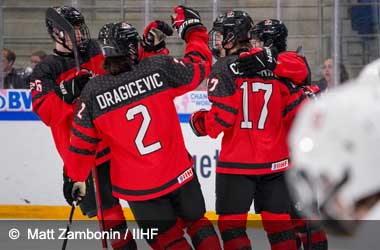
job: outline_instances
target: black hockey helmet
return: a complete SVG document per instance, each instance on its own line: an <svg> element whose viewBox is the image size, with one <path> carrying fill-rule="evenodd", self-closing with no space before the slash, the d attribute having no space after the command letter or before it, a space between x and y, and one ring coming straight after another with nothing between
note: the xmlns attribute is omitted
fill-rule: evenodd
<svg viewBox="0 0 380 250"><path fill-rule="evenodd" d="M212 53L215 58L219 58L220 56L222 47L218 45L217 40L219 40L221 37L223 33L223 20L225 19L226 15L227 14L222 14L218 16L213 23L213 26L209 33L208 47L212 52Z"/></svg>
<svg viewBox="0 0 380 250"><path fill-rule="evenodd" d="M268 47L275 46L279 52L286 51L287 46L287 42L288 30L282 21L275 19L267 19L256 24L252 30L252 36L257 39L264 43L264 47Z"/></svg>
<svg viewBox="0 0 380 250"><path fill-rule="evenodd" d="M254 25L253 21L249 14L243 11L230 11L225 14L222 25L223 29L223 39L222 43L224 48L229 42L235 43L238 42L243 42L251 40L251 32L250 32ZM230 49L229 47L225 49Z"/></svg>
<svg viewBox="0 0 380 250"><path fill-rule="evenodd" d="M73 7L69 6L62 6L60 7L52 7L56 12L63 17L73 26L79 28L80 34L80 41L77 41L77 45L80 51L84 52L90 39L90 34L87 26L85 23L84 17L79 10ZM64 30L61 30L55 21L51 19L45 18L47 28L49 33L53 39L55 41L63 45L67 49L71 50L66 43L65 34Z"/></svg>
<svg viewBox="0 0 380 250"><path fill-rule="evenodd" d="M139 35L135 27L130 24L126 22L119 22L117 23L109 23L103 26L99 32L99 36L98 37L100 45L102 49L103 54L106 58L113 57L127 57L134 63L138 63L138 53Z"/></svg>

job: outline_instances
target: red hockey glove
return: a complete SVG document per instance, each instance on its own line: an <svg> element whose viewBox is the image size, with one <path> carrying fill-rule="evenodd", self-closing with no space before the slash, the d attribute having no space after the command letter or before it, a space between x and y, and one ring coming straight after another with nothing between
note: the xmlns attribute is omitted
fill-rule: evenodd
<svg viewBox="0 0 380 250"><path fill-rule="evenodd" d="M174 8L174 12L171 17L172 19L172 24L173 28L177 31L180 37L184 40L186 40L186 34L191 30L198 27L204 27L202 23L201 22L201 18L199 12L191 8L186 7L181 5Z"/></svg>
<svg viewBox="0 0 380 250"><path fill-rule="evenodd" d="M303 85L302 88L303 88L305 93L308 97L312 99L316 99L316 96L319 92L320 94L320 88L316 85Z"/></svg>
<svg viewBox="0 0 380 250"><path fill-rule="evenodd" d="M201 110L194 112L191 116L189 122L190 126L192 129L194 134L199 137L204 136L208 135L207 134L205 130L205 116L207 112L206 110Z"/></svg>
<svg viewBox="0 0 380 250"><path fill-rule="evenodd" d="M143 35L143 39L141 44L143 47L145 51L150 52L152 51L157 52L165 48L166 47L165 40L165 36L171 36L173 33L173 31L169 24L163 21L157 20L150 22L146 27L145 27Z"/></svg>
<svg viewBox="0 0 380 250"><path fill-rule="evenodd" d="M73 205L74 201L75 202L79 203L86 195L86 183L84 182L73 182L69 177L64 174L63 178L64 178L63 188L63 192L65 199L69 205Z"/></svg>
<svg viewBox="0 0 380 250"><path fill-rule="evenodd" d="M77 72L75 77L69 80L63 81L57 86L56 85L55 91L58 96L64 101L69 104L73 104L76 100L77 97L79 97L82 90L89 80L93 77L90 73L89 71L83 69L78 72Z"/></svg>
<svg viewBox="0 0 380 250"><path fill-rule="evenodd" d="M278 53L276 48L272 47L272 48L265 47L263 48L252 48L249 52L245 52L240 54L237 60L237 66L238 70L242 75L247 76L252 76L256 75L256 73L265 69L271 70L273 71L276 65L277 61L277 57Z"/></svg>

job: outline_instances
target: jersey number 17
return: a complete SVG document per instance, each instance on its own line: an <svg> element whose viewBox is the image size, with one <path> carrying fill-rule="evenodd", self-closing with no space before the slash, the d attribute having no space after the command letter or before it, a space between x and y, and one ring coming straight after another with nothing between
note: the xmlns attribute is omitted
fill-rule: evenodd
<svg viewBox="0 0 380 250"><path fill-rule="evenodd" d="M261 130L265 128L265 124L268 114L268 104L270 100L272 93L272 84L268 84L257 82L252 82L252 92L255 93L260 91L261 90L265 91L264 96L264 105L263 105L260 113L259 120L257 124L257 128ZM249 92L249 84L246 80L240 87L243 91L242 105L243 109L243 119L241 122L241 126L239 126L243 129L252 129L253 127L253 123L249 118Z"/></svg>

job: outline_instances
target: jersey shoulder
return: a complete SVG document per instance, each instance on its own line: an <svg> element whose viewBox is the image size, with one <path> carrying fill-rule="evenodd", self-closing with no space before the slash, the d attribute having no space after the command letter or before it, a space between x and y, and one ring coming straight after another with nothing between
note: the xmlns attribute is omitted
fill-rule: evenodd
<svg viewBox="0 0 380 250"><path fill-rule="evenodd" d="M238 75L239 73L236 67L236 65L235 61L237 60L238 56L236 55L233 55L224 57L218 59L216 63L213 65L211 73L212 75L215 74L225 74L233 76L234 75Z"/></svg>
<svg viewBox="0 0 380 250"><path fill-rule="evenodd" d="M55 55L50 54L45 57L41 62L36 65L32 73L31 78L39 77L47 75L53 78L59 74L62 67L61 64L62 64L60 59Z"/></svg>

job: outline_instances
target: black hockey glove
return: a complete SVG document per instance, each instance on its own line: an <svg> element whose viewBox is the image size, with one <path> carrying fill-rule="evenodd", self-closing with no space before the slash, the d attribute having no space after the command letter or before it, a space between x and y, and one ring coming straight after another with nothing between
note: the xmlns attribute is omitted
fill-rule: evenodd
<svg viewBox="0 0 380 250"><path fill-rule="evenodd" d="M65 102L69 104L73 104L80 95L81 92L84 87L87 83L92 77L92 75L86 70L82 70L77 73L75 77L69 80L63 81L58 85L55 89L56 94Z"/></svg>
<svg viewBox="0 0 380 250"><path fill-rule="evenodd" d="M258 72L267 69L272 71L276 68L278 52L276 48L272 47L272 48L265 47L263 48L252 48L249 52L241 53L238 58L236 62L237 62L237 68L240 73L244 76L254 76Z"/></svg>
<svg viewBox="0 0 380 250"><path fill-rule="evenodd" d="M166 46L165 41L165 37L167 36L171 36L173 33L173 31L169 24L163 21L157 20L150 22L147 26L146 26L144 30L142 43L141 43L145 51L150 52L152 51L157 52L165 48Z"/></svg>
<svg viewBox="0 0 380 250"><path fill-rule="evenodd" d="M194 10L194 9L183 6L182 7L181 5L174 8L174 12L171 17L172 19L172 24L173 28L177 31L180 37L184 40L186 40L186 34L191 30L198 27L203 27L203 25L201 22L201 18L198 11Z"/></svg>
<svg viewBox="0 0 380 250"><path fill-rule="evenodd" d="M63 192L65 199L69 205L73 205L74 201L78 203L86 196L86 186L85 182L73 182L69 177L64 174L63 177L64 181L63 186Z"/></svg>
<svg viewBox="0 0 380 250"><path fill-rule="evenodd" d="M193 131L194 134L199 137L208 135L207 134L205 128L205 115L207 111L203 109L198 111L197 111L192 114L189 121L190 126Z"/></svg>

